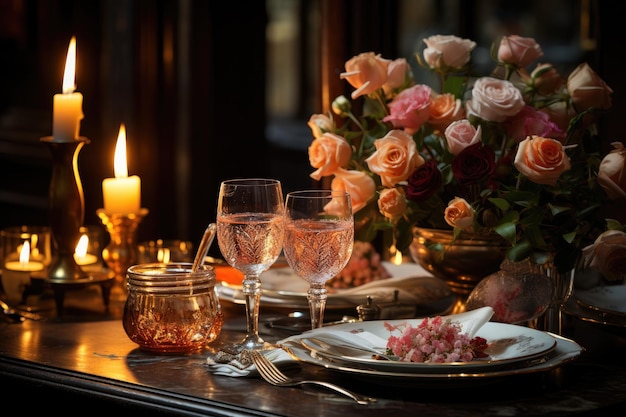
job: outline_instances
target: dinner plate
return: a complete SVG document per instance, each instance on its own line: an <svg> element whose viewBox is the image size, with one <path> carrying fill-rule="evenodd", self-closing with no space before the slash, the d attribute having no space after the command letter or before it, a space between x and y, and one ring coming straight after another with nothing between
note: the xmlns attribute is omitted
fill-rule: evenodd
<svg viewBox="0 0 626 417"><path fill-rule="evenodd" d="M610 286L597 286L590 289L581 290L575 289L574 296L578 303L583 307L600 312L617 316L626 317L626 285L614 285Z"/></svg>
<svg viewBox="0 0 626 417"><path fill-rule="evenodd" d="M434 277L418 264L408 263L397 265L384 261L383 265L393 277L375 281L356 287L348 289L333 289L329 288L326 309L352 309L359 304L365 304L368 296L372 296L376 303L386 303L395 302L399 304L420 306L425 307L418 312L422 315L447 312L457 299L445 282ZM296 275L294 271L288 267L270 268L260 275L261 285L261 305L268 306L295 309L309 310L307 297L308 283ZM245 301L241 286L218 280L216 288L220 300L244 305Z"/></svg>
<svg viewBox="0 0 626 417"><path fill-rule="evenodd" d="M550 334L556 342L555 350L548 355L524 362L524 366L519 365L508 368L495 367L495 368L469 369L458 367L452 372L402 372L384 371L377 369L369 369L356 367L321 356L301 346L292 345L287 348L294 359L354 377L358 379L380 384L404 387L450 388L452 384L483 384L497 379L511 376L544 372L554 369L577 359L583 351L582 347L574 341L560 336Z"/></svg>
<svg viewBox="0 0 626 417"><path fill-rule="evenodd" d="M330 337L327 329L317 329L306 332L299 336L289 337L289 341L299 341L303 347L319 356L353 368L366 369L395 373L441 373L474 372L504 367L545 357L555 350L557 343L554 337L547 333L522 326L493 322L487 322L478 329L476 335L485 338L489 347L484 351L490 356L468 362L432 363L402 362L403 361L374 359L371 352L364 350L371 346L385 345L390 333L385 327L385 323L395 325L407 322L416 327L422 320L395 320L347 323L333 326ZM353 339L364 338L364 348L362 352L346 349L341 340L344 335Z"/></svg>

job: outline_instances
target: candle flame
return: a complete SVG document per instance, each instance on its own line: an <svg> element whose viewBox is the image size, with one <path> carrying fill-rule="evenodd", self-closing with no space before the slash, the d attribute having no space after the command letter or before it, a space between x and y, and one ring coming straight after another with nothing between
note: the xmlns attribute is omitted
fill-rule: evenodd
<svg viewBox="0 0 626 417"><path fill-rule="evenodd" d="M24 241L23 245L20 251L19 260L20 264L21 264L25 265L29 263L30 257L30 244L28 241Z"/></svg>
<svg viewBox="0 0 626 417"><path fill-rule="evenodd" d="M158 251L157 256L157 260L161 263L169 263L170 261L170 252L169 248L159 248Z"/></svg>
<svg viewBox="0 0 626 417"><path fill-rule="evenodd" d="M126 136L125 125L121 123L117 141L114 158L114 170L116 178L124 178L128 177L127 161L126 148Z"/></svg>
<svg viewBox="0 0 626 417"><path fill-rule="evenodd" d="M64 94L69 94L73 93L76 87L75 84L75 78L76 56L76 38L72 37L69 44L64 74L63 83L63 90L62 90Z"/></svg>
<svg viewBox="0 0 626 417"><path fill-rule="evenodd" d="M79 240L75 250L75 253L76 257L81 258L85 257L87 253L88 246L89 240L87 235L82 235Z"/></svg>

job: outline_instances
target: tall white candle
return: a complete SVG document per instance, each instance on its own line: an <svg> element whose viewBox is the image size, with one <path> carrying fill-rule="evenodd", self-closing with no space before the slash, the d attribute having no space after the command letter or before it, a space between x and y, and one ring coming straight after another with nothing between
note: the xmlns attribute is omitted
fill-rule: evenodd
<svg viewBox="0 0 626 417"><path fill-rule="evenodd" d="M53 98L53 137L55 141L72 141L79 137L80 125L80 121L84 118L82 107L83 97L81 93L75 92L76 42L76 38L72 36L68 49L64 74L62 94L55 94Z"/></svg>
<svg viewBox="0 0 626 417"><path fill-rule="evenodd" d="M126 157L126 133L124 124L121 124L117 141L114 160L114 166L115 178L105 178L102 183L103 193L104 209L106 212L123 214L138 213L141 208L141 182L139 176L134 176L128 177L128 173Z"/></svg>

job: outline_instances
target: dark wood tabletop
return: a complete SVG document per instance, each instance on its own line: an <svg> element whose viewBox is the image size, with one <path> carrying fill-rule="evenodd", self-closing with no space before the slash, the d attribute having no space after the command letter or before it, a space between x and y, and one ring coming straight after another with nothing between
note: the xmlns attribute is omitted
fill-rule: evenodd
<svg viewBox="0 0 626 417"><path fill-rule="evenodd" d="M57 316L53 302L44 312L46 320L14 323L4 320L0 325L0 373L5 399L19 398L20 410L31 413L52 410L68 415L83 415L94 412L131 412L136 415L225 416L386 416L405 415L428 416L504 416L622 415L626 408L626 331L586 322L569 316L566 336L576 340L585 350L578 359L551 371L493 379L477 380L473 383L427 384L376 382L305 363L288 373L331 381L363 394L379 398L375 404L363 406L328 391L304 388L277 388L257 378L236 378L212 375L205 362L210 349L242 338L245 327L243 306L223 302L225 321L221 336L205 352L189 355L161 355L143 352L126 336L121 323L123 297L113 294L108 310L104 308L99 285L67 293L63 314ZM266 309L262 305L260 331L265 340L275 341L299 331L301 321L290 331L283 324L290 324L285 311Z"/></svg>

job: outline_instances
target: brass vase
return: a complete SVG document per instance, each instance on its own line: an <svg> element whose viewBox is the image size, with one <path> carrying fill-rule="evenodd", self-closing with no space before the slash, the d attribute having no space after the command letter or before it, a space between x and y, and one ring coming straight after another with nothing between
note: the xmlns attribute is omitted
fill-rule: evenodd
<svg viewBox="0 0 626 417"><path fill-rule="evenodd" d="M414 238L410 248L411 255L414 261L430 272L436 277L446 282L454 293L458 296L457 304L454 308L455 312L464 311L464 303L470 293L481 280L499 270L501 264L505 257L507 247L506 243L500 236L493 234L488 235L468 234L462 234L455 239L452 230L431 229L416 227L414 231Z"/></svg>

